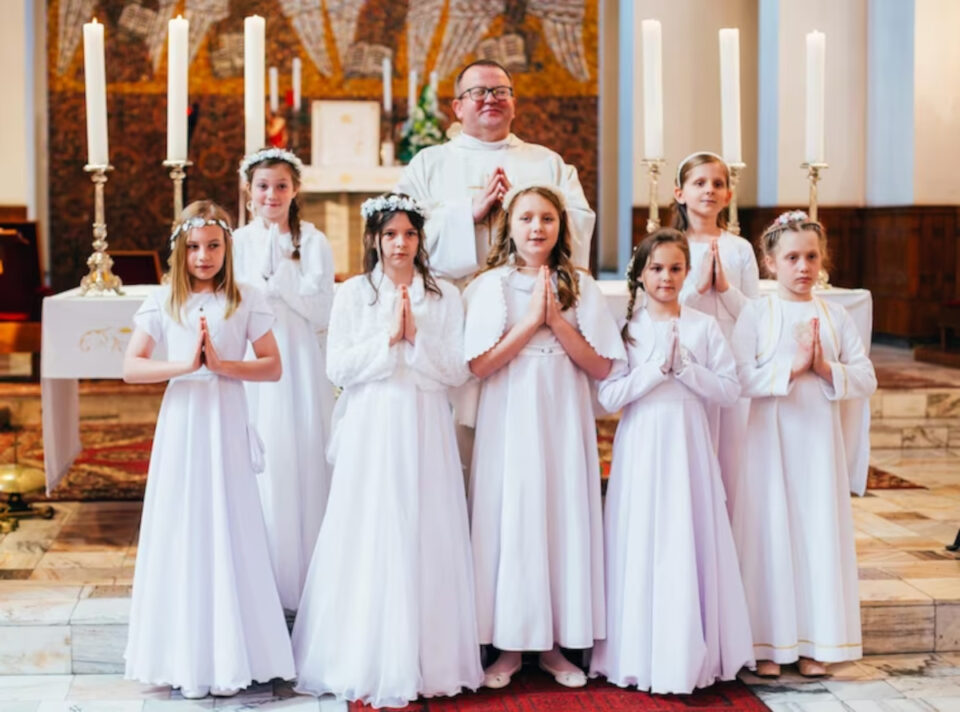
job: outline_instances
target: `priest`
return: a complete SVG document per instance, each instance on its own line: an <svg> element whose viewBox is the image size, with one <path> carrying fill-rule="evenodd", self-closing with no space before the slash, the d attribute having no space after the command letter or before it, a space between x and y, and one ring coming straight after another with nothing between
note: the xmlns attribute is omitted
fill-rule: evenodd
<svg viewBox="0 0 960 712"><path fill-rule="evenodd" d="M503 196L515 184L543 183L559 188L565 195L573 242L573 262L578 267L589 269L590 245L596 217L586 200L575 167L566 164L557 153L543 146L524 142L509 131L515 115L515 97L510 74L503 66L491 60L478 60L465 67L456 78L452 107L463 131L447 143L421 150L405 169L397 189L414 197L427 207L426 242L431 268L442 276L454 280L469 278L483 266L491 243Z"/></svg>

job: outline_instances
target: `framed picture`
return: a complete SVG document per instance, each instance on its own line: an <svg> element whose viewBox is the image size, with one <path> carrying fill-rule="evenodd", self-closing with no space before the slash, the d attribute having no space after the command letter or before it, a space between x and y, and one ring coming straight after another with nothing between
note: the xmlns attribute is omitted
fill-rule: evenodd
<svg viewBox="0 0 960 712"><path fill-rule="evenodd" d="M311 163L316 166L351 167L374 167L379 165L380 137L380 103L375 101L313 101L311 107L312 132Z"/></svg>

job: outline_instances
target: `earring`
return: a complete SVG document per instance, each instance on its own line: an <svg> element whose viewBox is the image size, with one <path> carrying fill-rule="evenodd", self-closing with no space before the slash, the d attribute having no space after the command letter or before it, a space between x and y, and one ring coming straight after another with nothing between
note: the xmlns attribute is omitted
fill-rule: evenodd
<svg viewBox="0 0 960 712"><path fill-rule="evenodd" d="M249 213L254 214L254 205L252 200L248 200L246 204L246 208Z"/></svg>

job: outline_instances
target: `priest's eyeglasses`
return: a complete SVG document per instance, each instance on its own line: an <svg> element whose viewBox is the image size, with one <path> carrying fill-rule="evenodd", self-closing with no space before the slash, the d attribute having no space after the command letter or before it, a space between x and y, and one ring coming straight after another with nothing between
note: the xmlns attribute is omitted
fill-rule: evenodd
<svg viewBox="0 0 960 712"><path fill-rule="evenodd" d="M472 100L478 102L485 101L488 94L493 96L496 101L503 101L513 96L514 92L513 87L502 85L493 87L484 87L480 86L471 88L464 91L458 98L462 100L464 97L468 97Z"/></svg>

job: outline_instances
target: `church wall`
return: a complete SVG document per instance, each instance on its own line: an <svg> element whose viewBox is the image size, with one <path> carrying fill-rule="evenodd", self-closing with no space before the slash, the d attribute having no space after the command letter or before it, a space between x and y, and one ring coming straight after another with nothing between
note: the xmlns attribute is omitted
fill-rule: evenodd
<svg viewBox="0 0 960 712"><path fill-rule="evenodd" d="M960 114L960 44L957 40L957 32L960 27L960 4L954 0L915 0L914 124L914 203L940 205L960 202L960 179L958 175L958 162L960 158L960 131L957 126Z"/></svg>
<svg viewBox="0 0 960 712"><path fill-rule="evenodd" d="M29 130L32 117L32 99L28 83L33 78L28 71L27 59L30 48L28 33L32 31L27 15L29 0L5 0L3 4L3 21L0 25L0 63L6 70L0 74L0 93L8 110L0 111L0 154L3 158L0 173L0 206L26 206L33 204L32 183L33 169L32 134Z"/></svg>
<svg viewBox="0 0 960 712"><path fill-rule="evenodd" d="M452 40L439 87L442 109L452 118L449 102L457 69L482 52L509 61L518 97L518 117L513 129L521 138L553 147L578 168L589 201L597 203L598 70L598 0L584 0L582 17L558 28L570 14L550 15L521 2L507 2L504 12L490 15L478 37L468 42L466 29L490 3L472 0L464 17L457 17L443 1L411 0L410 7L422 13L413 25L421 31L408 35L407 4L384 0L367 0L357 5L354 32L347 23L321 24L327 33L319 40L306 34L307 16L285 17L284 8L298 5L271 0L224 1L207 3L210 23L190 64L190 100L198 109L188 155L195 165L189 169L186 200L212 197L236 214L238 206L236 168L243 151L242 21L245 15L257 13L267 19L266 65L279 67L281 97L289 87L292 57L302 58L304 106L316 98L381 100L380 52L391 52L394 58L394 118L397 123L406 116L407 69L413 59L423 80L441 63L444 36ZM162 249L171 218L172 184L161 163L165 157L166 95L165 21L152 33L157 11L168 3L100 0L96 16L105 24L107 58L110 159L115 168L105 188L109 246L115 249ZM47 4L47 39L50 161L49 184L53 286L58 289L75 286L90 248L93 190L83 169L86 153L80 25L91 18L70 13L81 3L51 0ZM575 53L555 55L547 37L582 34L582 58ZM299 147L309 147L308 121L299 133ZM184 9L180 0L169 9L174 13ZM579 70L578 57L584 60L586 72ZM520 40L522 52L511 51Z"/></svg>

